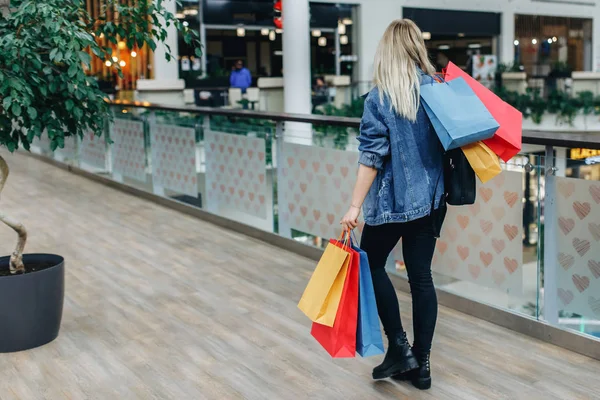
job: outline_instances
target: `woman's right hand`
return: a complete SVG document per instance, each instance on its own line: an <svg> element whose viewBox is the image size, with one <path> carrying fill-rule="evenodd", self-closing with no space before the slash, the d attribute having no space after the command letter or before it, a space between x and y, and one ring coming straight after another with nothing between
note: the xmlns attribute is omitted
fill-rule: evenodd
<svg viewBox="0 0 600 400"><path fill-rule="evenodd" d="M358 218L360 214L360 207L351 206L347 212L342 219L340 223L345 231L350 232L358 226Z"/></svg>

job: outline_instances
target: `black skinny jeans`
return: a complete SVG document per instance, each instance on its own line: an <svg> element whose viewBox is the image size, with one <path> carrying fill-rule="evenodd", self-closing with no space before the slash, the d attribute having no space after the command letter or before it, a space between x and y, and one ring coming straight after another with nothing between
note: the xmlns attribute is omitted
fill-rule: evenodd
<svg viewBox="0 0 600 400"><path fill-rule="evenodd" d="M376 226L365 225L361 242L361 249L367 253L371 270L378 312L387 336L391 339L403 331L397 295L392 283L385 269L386 262L389 255L401 238L403 242L403 254L411 290L413 306L413 320L414 342L413 347L416 352L430 352L436 323L438 309L437 298L431 274L431 264L436 242L434 235L431 217L425 217L417 220L405 223L392 223Z"/></svg>

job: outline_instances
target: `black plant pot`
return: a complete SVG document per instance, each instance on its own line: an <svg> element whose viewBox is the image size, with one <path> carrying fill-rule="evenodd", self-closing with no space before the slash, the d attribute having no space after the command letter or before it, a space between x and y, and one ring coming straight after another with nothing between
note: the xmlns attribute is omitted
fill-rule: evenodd
<svg viewBox="0 0 600 400"><path fill-rule="evenodd" d="M28 272L24 274L6 276L1 273L0 280L0 353L16 352L41 346L54 340L58 335L62 317L64 294L64 260L61 256L46 254L26 254L23 259ZM0 273L9 270L9 257L0 257Z"/></svg>

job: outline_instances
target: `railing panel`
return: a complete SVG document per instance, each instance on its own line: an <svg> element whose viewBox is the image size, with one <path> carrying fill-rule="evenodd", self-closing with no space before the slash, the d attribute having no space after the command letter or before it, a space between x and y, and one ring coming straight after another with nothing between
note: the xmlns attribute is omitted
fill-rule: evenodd
<svg viewBox="0 0 600 400"><path fill-rule="evenodd" d="M115 118L111 130L111 138L114 142L111 147L112 161L112 170L117 180L127 177L133 179L146 183L146 156L144 126L144 122L138 121Z"/></svg>
<svg viewBox="0 0 600 400"><path fill-rule="evenodd" d="M554 218L559 229L556 241L558 252L557 261L560 267L557 268L558 282L557 294L559 299L559 309L567 313L575 314L590 319L600 319L600 182L569 178L556 177L557 188L556 205L557 213L553 216L547 216Z"/></svg>
<svg viewBox="0 0 600 400"><path fill-rule="evenodd" d="M150 127L151 159L152 179L155 194L164 195L164 189L194 197L198 195L197 159L196 142L196 131L192 128L164 124L152 123Z"/></svg>
<svg viewBox="0 0 600 400"><path fill-rule="evenodd" d="M80 142L80 161L83 166L100 169L102 171L106 171L108 164L108 158L106 138L104 137L97 137L91 132L86 134Z"/></svg>

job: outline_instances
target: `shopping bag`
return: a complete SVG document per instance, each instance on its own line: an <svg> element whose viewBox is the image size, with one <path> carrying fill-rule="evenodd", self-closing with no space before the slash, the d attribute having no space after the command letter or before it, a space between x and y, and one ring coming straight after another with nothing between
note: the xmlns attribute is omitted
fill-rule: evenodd
<svg viewBox="0 0 600 400"><path fill-rule="evenodd" d="M513 157L518 154L522 147L522 113L501 99L490 90L469 75L456 65L450 62L445 73L446 81L452 81L459 78L463 78L483 103L500 126L493 137L483 142L503 160L507 162Z"/></svg>
<svg viewBox="0 0 600 400"><path fill-rule="evenodd" d="M497 130L499 126L490 113L468 85L464 79L459 78L448 82L423 84L420 88L424 107L436 133L446 151L479 141L491 138Z"/></svg>
<svg viewBox="0 0 600 400"><path fill-rule="evenodd" d="M491 149L482 142L478 142L473 144L465 146L461 148L464 154L475 173L484 184L502 172L502 171L498 157Z"/></svg>
<svg viewBox="0 0 600 400"><path fill-rule="evenodd" d="M367 254L356 246L351 248L359 254L359 295L357 324L356 343L356 351L363 357L375 356L384 353L384 346L379 319L372 279Z"/></svg>
<svg viewBox="0 0 600 400"><path fill-rule="evenodd" d="M311 329L311 334L333 358L350 358L355 357L356 348L358 308L359 284L359 271L360 257L354 250L350 250L351 254L350 259L350 263L344 285L342 295L334 324L330 327L319 323L314 322ZM338 241L337 246L343 246Z"/></svg>
<svg viewBox="0 0 600 400"><path fill-rule="evenodd" d="M326 248L315 270L312 275L306 288L298 305L299 309L309 318L314 322L318 322L327 326L333 326L340 301L346 276L351 259L349 247L341 245L338 246L339 242L332 240Z"/></svg>

